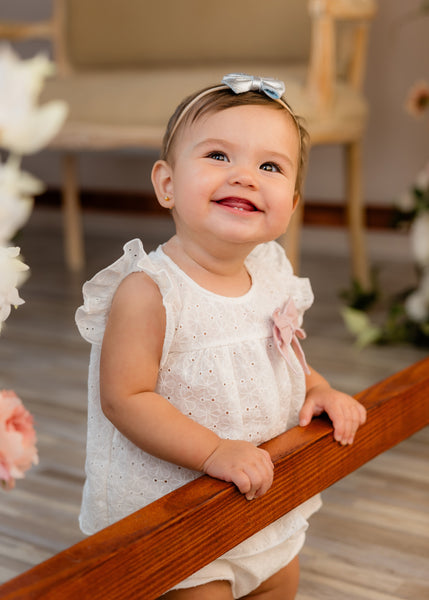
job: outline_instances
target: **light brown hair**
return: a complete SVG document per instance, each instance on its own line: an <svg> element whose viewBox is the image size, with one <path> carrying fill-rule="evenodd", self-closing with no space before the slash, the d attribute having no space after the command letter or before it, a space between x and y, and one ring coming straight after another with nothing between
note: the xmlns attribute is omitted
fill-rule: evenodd
<svg viewBox="0 0 429 600"><path fill-rule="evenodd" d="M163 140L161 152L161 159L173 164L174 160L174 147L177 136L184 127L193 123L204 115L219 112L228 108L247 105L254 105L267 106L277 110L282 110L292 118L296 126L299 138L299 157L295 189L300 195L308 157L309 136L301 118L296 115L283 97L278 100L272 99L259 91L250 91L237 94L225 85L206 88L185 98L178 106L169 120Z"/></svg>

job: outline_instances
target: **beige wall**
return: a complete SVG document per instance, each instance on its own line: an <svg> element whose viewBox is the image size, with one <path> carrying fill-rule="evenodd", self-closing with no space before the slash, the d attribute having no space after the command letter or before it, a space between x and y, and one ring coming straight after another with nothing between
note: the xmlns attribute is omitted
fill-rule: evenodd
<svg viewBox="0 0 429 600"><path fill-rule="evenodd" d="M379 12L371 30L367 75L365 87L370 106L370 117L364 150L365 195L369 203L390 203L415 176L416 172L429 160L429 110L424 120L413 119L404 111L404 103L409 89L415 81L424 78L429 82L429 16L405 24L403 17L406 12L420 4L420 0L378 0ZM337 171L341 157L337 148L327 149L322 148L314 151L307 186L307 197L341 198L341 181Z"/></svg>
<svg viewBox="0 0 429 600"><path fill-rule="evenodd" d="M413 179L418 170L429 160L429 112L425 120L416 120L407 115L403 107L408 88L418 79L425 78L429 81L429 16L406 24L403 17L407 11L419 5L420 0L379 0L379 12L371 31L367 79L365 86L371 109L371 113L364 151L365 196L369 204L390 204L394 199ZM156 156L149 154L142 156L131 152L126 154L86 154L81 157L81 180L83 185L89 187L138 190L150 188L149 175L151 165ZM313 199L342 200L343 186L340 169L342 157L338 147L315 149L312 154L306 189L307 197ZM49 13L50 0L0 0L0 16L12 18L20 17L31 18L42 17ZM56 186L60 182L58 157L53 153L47 151L26 160L27 168L39 176L50 185ZM40 47L33 44L25 47L23 51L28 54Z"/></svg>

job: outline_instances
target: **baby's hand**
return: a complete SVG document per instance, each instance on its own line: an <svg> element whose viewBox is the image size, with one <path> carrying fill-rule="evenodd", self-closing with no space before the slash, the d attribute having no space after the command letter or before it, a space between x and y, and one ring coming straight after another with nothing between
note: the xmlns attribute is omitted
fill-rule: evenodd
<svg viewBox="0 0 429 600"><path fill-rule="evenodd" d="M207 458L203 466L203 471L210 476L226 481L234 483L242 494L249 500L262 496L271 486L273 479L273 471L274 467L268 452L255 446L249 442L236 440L229 440L221 439L219 444L212 454Z"/></svg>
<svg viewBox="0 0 429 600"><path fill-rule="evenodd" d="M357 400L346 394L332 388L328 385L321 384L315 386L309 390L299 416L299 425L304 426L309 424L313 416L317 416L325 411L331 419L334 429L334 439L343 445L352 444L357 430L366 420L366 410Z"/></svg>

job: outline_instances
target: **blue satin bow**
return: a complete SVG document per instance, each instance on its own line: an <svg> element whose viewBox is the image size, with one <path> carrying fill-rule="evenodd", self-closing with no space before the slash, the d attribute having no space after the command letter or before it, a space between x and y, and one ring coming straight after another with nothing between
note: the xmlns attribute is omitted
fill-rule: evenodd
<svg viewBox="0 0 429 600"><path fill-rule="evenodd" d="M282 81L272 78L267 78L257 77L241 73L231 73L223 77L222 83L226 85L237 94L243 93L249 91L259 91L264 93L269 97L273 99L280 99L285 91L285 86Z"/></svg>

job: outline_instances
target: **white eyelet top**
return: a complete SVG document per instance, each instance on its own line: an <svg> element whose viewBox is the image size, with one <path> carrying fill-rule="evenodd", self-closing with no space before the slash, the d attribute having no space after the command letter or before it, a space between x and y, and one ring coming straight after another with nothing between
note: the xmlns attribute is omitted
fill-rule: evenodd
<svg viewBox="0 0 429 600"><path fill-rule="evenodd" d="M223 297L202 288L181 270L160 248L146 255L140 240L136 239L125 244L123 256L110 266L100 272L83 286L84 304L76 311L76 320L80 333L92 346L89 374L88 434L85 484L80 519L81 529L90 535L201 475L196 472L165 462L142 451L120 433L101 412L99 394L99 363L102 339L113 296L121 280L132 272L144 271L155 281L161 292L166 313L166 331L156 390L186 415L225 438L247 440L257 445L298 424L298 415L305 397L305 378L301 365L290 347L290 366L279 352L273 340L272 315L275 309L283 306L288 298L292 298L302 321L303 312L312 304L313 296L309 281L295 276L282 248L275 242L258 245L246 259L246 265L252 281L251 289L241 297ZM270 545L294 532L321 503L317 498L306 503L256 535L263 547L268 534Z"/></svg>

